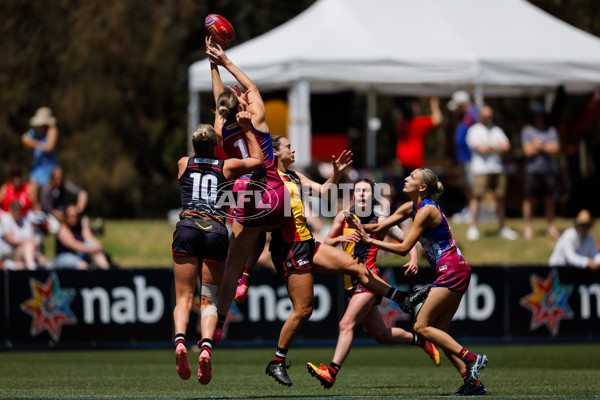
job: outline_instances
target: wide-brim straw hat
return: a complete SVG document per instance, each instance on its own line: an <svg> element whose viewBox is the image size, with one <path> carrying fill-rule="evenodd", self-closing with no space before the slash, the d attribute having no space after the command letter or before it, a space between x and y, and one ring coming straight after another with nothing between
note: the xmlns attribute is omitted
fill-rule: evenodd
<svg viewBox="0 0 600 400"><path fill-rule="evenodd" d="M589 211L585 209L582 209L577 215L575 219L575 224L578 225L590 225L593 223L593 219Z"/></svg>
<svg viewBox="0 0 600 400"><path fill-rule="evenodd" d="M45 126L52 126L56 124L56 118L52 114L52 110L48 107L39 107L36 111L34 116L30 120L30 126L34 127Z"/></svg>

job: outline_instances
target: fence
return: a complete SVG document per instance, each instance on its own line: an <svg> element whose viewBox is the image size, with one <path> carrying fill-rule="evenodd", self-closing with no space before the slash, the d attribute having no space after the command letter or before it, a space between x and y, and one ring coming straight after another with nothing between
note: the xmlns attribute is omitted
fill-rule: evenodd
<svg viewBox="0 0 600 400"><path fill-rule="evenodd" d="M171 346L173 333L172 314L174 303L173 276L170 269L133 269L104 271L0 271L0 316L4 327L0 332L0 349L97 347L130 347ZM528 267L474 267L471 282L451 326L451 333L465 341L511 342L526 341L600 341L600 272L568 268ZM270 346L276 342L280 329L292 309L284 287L272 270L260 268L253 275L247 300L239 306L235 302L230 309L223 346L245 345ZM338 333L337 324L345 309L346 300L341 276L314 275L315 308L313 313L296 340L295 345L309 345L334 344ZM405 278L401 268L383 268L381 275L392 284L402 289L433 281L432 268L422 268L416 277ZM411 316L404 313L394 304L385 298L379 308L386 323L411 330ZM194 306L187 335L190 340L199 338L199 309ZM359 342L369 336L359 328L356 337Z"/></svg>

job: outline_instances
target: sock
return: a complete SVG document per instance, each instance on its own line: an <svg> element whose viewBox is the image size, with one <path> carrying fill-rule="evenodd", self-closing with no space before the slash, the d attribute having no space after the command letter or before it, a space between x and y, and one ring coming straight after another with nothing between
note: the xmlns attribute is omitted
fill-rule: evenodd
<svg viewBox="0 0 600 400"><path fill-rule="evenodd" d="M459 353L459 358L465 362L466 363L471 362L476 360L476 358L475 354L471 352L464 348L463 347Z"/></svg>
<svg viewBox="0 0 600 400"><path fill-rule="evenodd" d="M248 281L251 276L250 270L247 268L246 267L242 275L242 276L238 282L238 285L244 285L248 286Z"/></svg>
<svg viewBox="0 0 600 400"><path fill-rule="evenodd" d="M274 359L274 361L278 362L285 363L286 358L288 350L289 349L285 349L277 347L276 353Z"/></svg>
<svg viewBox="0 0 600 400"><path fill-rule="evenodd" d="M212 350L213 342L211 339L205 338L203 339L202 340L200 346L200 353L202 353L204 351L208 351L209 355L211 354Z"/></svg>
<svg viewBox="0 0 600 400"><path fill-rule="evenodd" d="M398 303L399 298L400 296L403 292L399 290L392 287L391 287L385 297L392 300L397 303Z"/></svg>
<svg viewBox="0 0 600 400"><path fill-rule="evenodd" d="M176 348L181 342L184 346L186 343L185 334L179 333L175 335L174 342Z"/></svg>
<svg viewBox="0 0 600 400"><path fill-rule="evenodd" d="M331 362L328 368L329 371L333 378L335 379L337 374L341 368L341 365Z"/></svg>
<svg viewBox="0 0 600 400"><path fill-rule="evenodd" d="M219 314L218 316L218 320L217 324L216 329L220 329L223 330L224 324L226 320L227 315L223 315Z"/></svg>
<svg viewBox="0 0 600 400"><path fill-rule="evenodd" d="M424 338L420 337L415 333L413 333L413 340L411 344L414 345L416 345L422 348L424 348L426 341Z"/></svg>

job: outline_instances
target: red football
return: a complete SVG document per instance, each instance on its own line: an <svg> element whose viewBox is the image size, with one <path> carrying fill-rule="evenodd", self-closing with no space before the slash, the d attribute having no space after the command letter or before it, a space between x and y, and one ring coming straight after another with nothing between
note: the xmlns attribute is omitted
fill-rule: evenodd
<svg viewBox="0 0 600 400"><path fill-rule="evenodd" d="M234 43L235 39L235 32L231 24L223 17L219 15L215 14L209 14L205 19L205 27L208 33L212 38L215 42L224 47L228 47Z"/></svg>

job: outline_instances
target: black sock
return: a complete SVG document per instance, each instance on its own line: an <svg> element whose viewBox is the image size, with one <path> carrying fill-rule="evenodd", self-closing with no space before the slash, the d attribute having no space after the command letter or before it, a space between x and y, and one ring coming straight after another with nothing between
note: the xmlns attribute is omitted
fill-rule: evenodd
<svg viewBox="0 0 600 400"><path fill-rule="evenodd" d="M413 333L413 340L411 344L421 346L419 347L424 348L425 344L426 344L426 340L421 337L420 337L415 333Z"/></svg>
<svg viewBox="0 0 600 400"><path fill-rule="evenodd" d="M176 348L180 343L181 343L185 345L186 343L185 334L181 333L179 333L175 335L174 342Z"/></svg>
<svg viewBox="0 0 600 400"><path fill-rule="evenodd" d="M216 329L221 329L222 331L225 322L226 320L227 315L223 315L219 314L218 316L218 320L217 324Z"/></svg>
<svg viewBox="0 0 600 400"><path fill-rule="evenodd" d="M393 287L391 287L385 297L397 303L398 303L400 296L403 292Z"/></svg>
<svg viewBox="0 0 600 400"><path fill-rule="evenodd" d="M209 355L211 354L212 350L213 342L211 339L205 338L201 340L200 347L200 353L202 353L204 351L208 351Z"/></svg>
<svg viewBox="0 0 600 400"><path fill-rule="evenodd" d="M288 350L289 349L285 349L277 347L276 353L273 361L285 363L286 358Z"/></svg>
<svg viewBox="0 0 600 400"><path fill-rule="evenodd" d="M328 368L330 373L334 379L335 379L337 374L341 368L341 365L331 362Z"/></svg>

